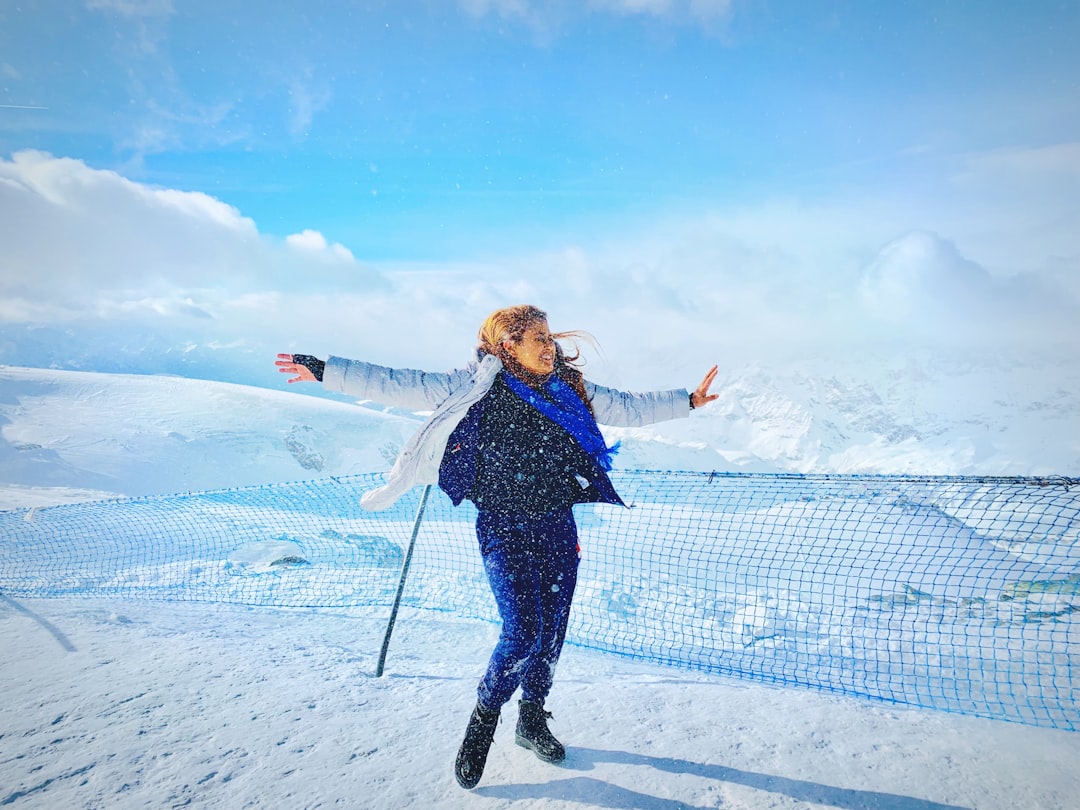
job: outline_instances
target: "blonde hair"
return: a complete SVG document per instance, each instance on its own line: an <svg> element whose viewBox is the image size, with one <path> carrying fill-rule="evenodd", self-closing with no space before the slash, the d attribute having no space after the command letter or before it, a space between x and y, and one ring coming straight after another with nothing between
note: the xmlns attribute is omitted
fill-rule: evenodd
<svg viewBox="0 0 1080 810"><path fill-rule="evenodd" d="M548 317L546 312L533 305L523 304L503 308L493 312L485 320L478 331L478 352L482 354L493 354L513 369L517 364L503 346L505 342L520 343L529 328L538 324L547 324ZM580 353L576 345L573 356L567 356L560 345L556 342L556 355L555 374L571 386L591 411L592 407L584 386L584 379L577 365ZM552 339L591 340L591 336L579 331L552 333Z"/></svg>
<svg viewBox="0 0 1080 810"><path fill-rule="evenodd" d="M491 354L504 359L505 351L503 346L505 342L520 343L524 334L530 327L540 323L547 324L547 313L532 305L517 305L496 310L487 317L481 326L478 335L478 348L482 353Z"/></svg>

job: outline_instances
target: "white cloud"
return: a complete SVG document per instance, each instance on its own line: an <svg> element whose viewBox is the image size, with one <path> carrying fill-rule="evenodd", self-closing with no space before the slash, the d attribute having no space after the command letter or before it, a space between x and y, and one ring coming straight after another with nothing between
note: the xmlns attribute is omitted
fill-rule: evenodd
<svg viewBox="0 0 1080 810"><path fill-rule="evenodd" d="M936 229L946 228L959 244L971 245L978 261L995 274L1012 274L1033 271L1058 274L1064 283L1076 285L1063 276L1080 276L1080 149L1080 141L1035 148L1002 149L964 155L959 167L949 178L949 185L938 199L926 201L927 214L937 220Z"/></svg>
<svg viewBox="0 0 1080 810"><path fill-rule="evenodd" d="M1019 181L1055 178L1074 183L1080 181L1080 141L1039 147L999 149L968 156L965 169L958 175L959 182L972 181L981 176L992 175L1011 178Z"/></svg>
<svg viewBox="0 0 1080 810"><path fill-rule="evenodd" d="M0 280L4 287L38 291L51 298L69 290L75 297L96 290L143 286L152 281L187 286L211 284L220 277L251 269L259 257L258 233L253 222L228 205L203 193L154 188L133 182L112 171L91 169L81 161L54 157L40 152L17 152L11 161L0 160L0 208L6 213L0 220L0 236L4 244L4 263Z"/></svg>
<svg viewBox="0 0 1080 810"><path fill-rule="evenodd" d="M129 31L116 37L114 45L131 56L139 58L158 54L160 44L166 39L168 22L174 13L173 0L86 0L86 6L89 10L102 12L117 17L129 27Z"/></svg>
<svg viewBox="0 0 1080 810"><path fill-rule="evenodd" d="M685 385L714 361L728 368L780 358L845 357L867 349L920 343L945 351L977 344L991 351L1036 346L1063 351L1076 344L1080 304L1040 268L1041 256L1031 253L1032 270L1005 275L991 273L964 243L928 230L896 229L903 217L883 206L783 202L631 224L602 241L485 262L370 267L314 228L275 239L234 208L205 194L146 186L78 161L22 151L0 166L0 362L33 365L69 362L91 344L106 358L111 339L129 354L194 346L216 356L228 351L232 363L254 363L258 373L277 350L356 356L391 365L444 370L468 360L480 320L494 308L529 301L549 310L553 329L586 329L599 339L601 355L584 348L599 379L624 386Z"/></svg>
<svg viewBox="0 0 1080 810"><path fill-rule="evenodd" d="M646 15L655 17L676 16L688 13L691 17L703 21L713 21L728 18L732 12L733 0L589 0L587 7L622 15Z"/></svg>
<svg viewBox="0 0 1080 810"><path fill-rule="evenodd" d="M929 232L912 232L890 243L864 268L860 283L860 297L869 317L893 337L902 336L908 340L957 346L971 344L987 346L1035 348L1067 347L1080 339L1080 305L1074 297L1048 279L1029 273L997 278L963 255L953 243Z"/></svg>
<svg viewBox="0 0 1080 810"><path fill-rule="evenodd" d="M111 320L118 317L147 315L167 318L182 317L190 317L206 319L212 319L213 315L190 298L185 299L165 298L145 298L137 300L112 301L107 299L100 300L97 314L104 319Z"/></svg>
<svg viewBox="0 0 1080 810"><path fill-rule="evenodd" d="M864 271L860 287L862 298L872 311L890 321L901 321L918 316L929 308L960 318L985 302L991 292L991 278L981 267L962 257L954 245L929 232L913 232L886 245Z"/></svg>
<svg viewBox="0 0 1080 810"><path fill-rule="evenodd" d="M318 88L312 83L311 76L312 71L307 69L302 77L294 77L288 80L288 90L290 121L289 125L290 133L295 137L303 137L307 135L316 114L327 107L332 97L331 92L324 88Z"/></svg>
<svg viewBox="0 0 1080 810"><path fill-rule="evenodd" d="M588 7L621 14L646 14L657 16L670 12L675 4L673 0L589 0Z"/></svg>
<svg viewBox="0 0 1080 810"><path fill-rule="evenodd" d="M459 7L472 16L480 18L490 15L506 20L520 20L537 29L548 30L583 12L646 17L679 21L688 19L709 25L729 19L733 10L733 0L588 0L584 3L576 2L541 2L526 0L459 0Z"/></svg>
<svg viewBox="0 0 1080 810"><path fill-rule="evenodd" d="M691 14L700 19L705 20L726 19L732 14L733 8L733 0L690 0L690 8Z"/></svg>
<svg viewBox="0 0 1080 810"><path fill-rule="evenodd" d="M493 14L505 18L519 17L524 18L528 16L530 11L530 3L526 0L459 0L459 6L470 15L477 17L482 17L488 14Z"/></svg>
<svg viewBox="0 0 1080 810"><path fill-rule="evenodd" d="M138 18L159 17L171 16L174 12L173 0L86 0L86 7L92 10L111 11L126 17Z"/></svg>
<svg viewBox="0 0 1080 810"><path fill-rule="evenodd" d="M5 322L44 323L93 318L104 320L150 318L181 325L188 319L207 320L230 310L233 297L278 288L300 278L308 289L370 289L381 284L373 270L358 265L349 250L340 244L327 245L325 238L311 230L282 244L260 234L254 222L227 204L203 193L157 188L133 182L112 171L91 168L82 162L30 151L16 153L10 161L0 159L0 296L5 302L0 314Z"/></svg>
<svg viewBox="0 0 1080 810"><path fill-rule="evenodd" d="M355 262L355 258L349 249L339 243L329 244L324 236L318 231L307 229L300 233L287 236L285 242L294 249L312 256L332 261Z"/></svg>

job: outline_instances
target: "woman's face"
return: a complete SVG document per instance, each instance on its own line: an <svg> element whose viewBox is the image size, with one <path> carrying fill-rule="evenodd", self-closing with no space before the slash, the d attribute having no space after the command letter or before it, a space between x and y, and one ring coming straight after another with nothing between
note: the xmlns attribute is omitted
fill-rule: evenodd
<svg viewBox="0 0 1080 810"><path fill-rule="evenodd" d="M521 341L517 343L508 341L503 345L519 364L527 370L535 374L548 374L554 370L555 360L555 344L546 321L541 321L527 328L522 337Z"/></svg>

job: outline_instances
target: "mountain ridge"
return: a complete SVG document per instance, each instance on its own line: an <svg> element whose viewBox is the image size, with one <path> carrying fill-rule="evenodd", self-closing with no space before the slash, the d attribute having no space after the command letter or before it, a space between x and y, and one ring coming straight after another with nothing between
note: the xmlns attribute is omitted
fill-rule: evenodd
<svg viewBox="0 0 1080 810"><path fill-rule="evenodd" d="M181 377L0 366L0 489L7 489L7 501L52 500L159 494L263 484L324 476L385 471L418 425L421 416L304 394L304 386L288 391ZM1059 386L1028 390L1024 399L983 366L971 366L965 372L945 374L925 367L916 375L883 368L879 379L748 368L718 376L713 388L719 399L689 417L640 428L603 428L609 442L620 441L616 468L731 472L965 475L1076 475L1080 470L1080 433L1074 392L1080 388L1074 376L1063 375Z"/></svg>

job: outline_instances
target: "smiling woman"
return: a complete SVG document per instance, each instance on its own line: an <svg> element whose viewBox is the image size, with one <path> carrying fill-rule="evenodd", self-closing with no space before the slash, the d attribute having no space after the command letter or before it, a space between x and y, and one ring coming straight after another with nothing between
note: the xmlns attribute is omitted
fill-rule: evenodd
<svg viewBox="0 0 1080 810"><path fill-rule="evenodd" d="M385 509L414 484L438 482L456 506L467 499L477 506L476 533L487 576L503 622L501 637L490 658L455 764L456 781L467 790L480 782L502 707L521 688L516 742L549 763L563 760L566 750L548 729L545 705L564 640L577 578L579 556L578 535L572 507L580 503L623 504L608 475L616 447L608 447L597 423L633 427L689 415L689 410L718 398L708 392L717 370L714 365L691 395L682 389L633 394L589 384L558 343L574 332L551 333L545 312L529 304L495 310L483 323L478 334L477 362L467 369L444 375L392 369L334 357L325 362L308 355L280 354L276 363L280 371L294 376L289 382L322 380L324 387L383 403L418 409L434 408L434 412L399 457L383 487L366 493L361 502L366 508Z"/></svg>

